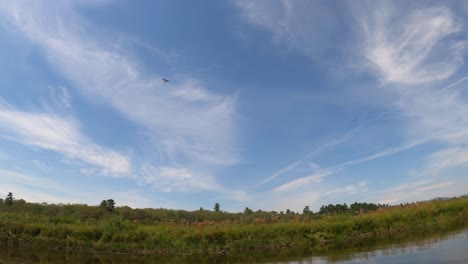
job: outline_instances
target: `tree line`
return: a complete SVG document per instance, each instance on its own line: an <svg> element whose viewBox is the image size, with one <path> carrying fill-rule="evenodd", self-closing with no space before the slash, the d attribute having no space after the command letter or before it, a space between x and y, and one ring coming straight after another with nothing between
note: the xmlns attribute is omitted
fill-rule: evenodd
<svg viewBox="0 0 468 264"><path fill-rule="evenodd" d="M357 214L364 213L372 211L375 211L380 208L385 207L390 207L390 206L386 204L382 204L366 203L367 202L361 203L355 202L349 206L345 203L343 204L339 204L331 205L333 204L326 205L322 205L320 208L319 214L335 214L348 213Z"/></svg>
<svg viewBox="0 0 468 264"><path fill-rule="evenodd" d="M280 212L274 211L265 211L259 210L255 211L246 206L243 212L231 213L222 211L220 203L215 203L213 210L201 209L193 211L156 208L136 209L126 206L121 206L117 207L114 199L108 199L102 200L100 204L96 206L91 206L84 204L61 204L31 203L21 199L14 199L13 195L10 191L4 200L0 198L0 213L4 210L21 213L25 212L52 217L56 217L58 221L66 221L67 218L77 219L81 221L94 221L114 215L119 216L126 220L150 224L162 222L189 223L208 221L213 221L218 222L223 221L252 222L256 221L265 222L273 222L288 221L292 219L300 221L304 219L313 217L320 218L321 216L333 214L359 214L377 210L382 207L390 207L389 205L385 205L369 203L354 203L349 206L346 203L342 204L335 204L323 205L318 212L314 212L306 205L301 214L288 209Z"/></svg>

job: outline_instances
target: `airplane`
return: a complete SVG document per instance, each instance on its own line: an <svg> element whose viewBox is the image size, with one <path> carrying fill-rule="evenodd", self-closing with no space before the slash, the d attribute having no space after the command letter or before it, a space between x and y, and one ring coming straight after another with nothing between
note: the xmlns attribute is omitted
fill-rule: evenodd
<svg viewBox="0 0 468 264"><path fill-rule="evenodd" d="M169 80L164 78L162 78L162 81L166 83L170 81Z"/></svg>

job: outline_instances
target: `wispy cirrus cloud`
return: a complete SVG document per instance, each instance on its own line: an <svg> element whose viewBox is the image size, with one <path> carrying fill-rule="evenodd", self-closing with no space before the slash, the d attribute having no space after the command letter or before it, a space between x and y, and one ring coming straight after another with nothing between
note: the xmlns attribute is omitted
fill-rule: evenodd
<svg viewBox="0 0 468 264"><path fill-rule="evenodd" d="M8 106L0 105L0 136L6 139L29 146L53 151L62 154L71 159L77 160L97 167L101 173L117 176L124 176L130 171L131 167L129 158L116 151L108 149L97 144L83 134L79 128L75 121L45 113L29 112L20 111Z"/></svg>
<svg viewBox="0 0 468 264"><path fill-rule="evenodd" d="M77 203L98 204L104 197L112 197L117 201L118 205L126 205L138 208L145 208L151 206L151 201L146 197L141 195L141 191L134 189L123 191L111 190L113 189L104 190L101 188L90 186L83 186L79 184L73 186L56 180L46 179L33 174L0 168L0 179L2 183L0 187L0 193L5 194L11 191L16 199L24 199L28 201L54 203Z"/></svg>
<svg viewBox="0 0 468 264"><path fill-rule="evenodd" d="M275 41L285 44L291 49L308 55L313 60L317 54L310 51L319 48L322 52L326 49L320 45L329 40L328 33L336 30L336 26L355 35L340 42L350 52L358 51L361 53L352 55L353 64L368 65L363 70L374 75L380 83L374 88L384 94L391 93L396 95L397 100L384 102L398 115L401 121L398 125L404 136L400 143L361 158L349 160L321 170L342 170L348 167L403 152L430 142L439 144L440 149L427 157L429 164L419 170L439 173L451 167L463 166L468 137L468 119L467 100L456 88L463 87L467 76L459 77L457 74L464 61L466 43L463 22L450 7L443 4L418 3L402 6L397 2L380 1L364 2L358 6L352 2L348 2L351 19L346 26L339 25L339 20L329 24L333 28L328 28L320 23L311 23L312 18L304 18L301 12L322 12L330 19L340 12L330 6L314 3L305 3L301 1L282 1L273 3L266 1L234 1L240 9L243 17L248 23L271 33ZM267 183L281 175L290 173L316 153L311 153L265 179L261 184ZM281 190L284 188L293 190L302 187L301 183L317 183L312 176L304 176L282 184L275 189Z"/></svg>
<svg viewBox="0 0 468 264"><path fill-rule="evenodd" d="M234 147L235 129L234 125L235 111L235 97L218 95L207 90L202 81L194 79L173 79L168 85L161 82L161 76L157 73L147 73L137 61L123 51L105 44L104 37L93 34L90 26L77 13L73 3L67 2L53 5L47 2L39 1L29 4L18 2L2 2L1 6L3 19L13 26L25 37L37 45L43 50L52 66L66 78L74 83L79 92L92 100L106 103L121 113L130 120L146 129L156 147L166 155L165 163L174 159L206 164L210 166L229 165L238 161Z"/></svg>
<svg viewBox="0 0 468 264"><path fill-rule="evenodd" d="M187 168L179 167L158 167L147 165L142 167L139 173L139 177L141 178L142 184L150 185L154 188L164 192L181 191L198 191L202 190L207 191L221 190L222 186L217 183L214 178L206 173L199 174Z"/></svg>
<svg viewBox="0 0 468 264"><path fill-rule="evenodd" d="M360 17L364 39L362 43L363 56L373 65L373 69L388 86L388 88L396 90L400 96L400 100L395 104L404 115L417 122L415 126L421 128L415 131L418 135L424 130L438 138L450 140L455 123L461 120L464 125L467 121L464 117L467 110L465 100L456 91L441 93L440 91L458 84L465 79L453 80L454 75L463 62L465 39L451 38L463 28L451 10L445 7L429 7L412 10L401 13L390 6L382 4L373 6L372 14ZM450 83L443 88L441 81L446 81Z"/></svg>
<svg viewBox="0 0 468 264"><path fill-rule="evenodd" d="M423 168L415 172L413 172L413 176L417 177L438 175L442 172L448 169L453 167L468 166L468 149L464 147L447 147L449 148L444 148L429 155L426 159L425 166L424 164Z"/></svg>
<svg viewBox="0 0 468 264"><path fill-rule="evenodd" d="M214 175L218 168L234 164L240 161L235 147L236 129L235 125L236 111L236 96L217 94L207 89L202 80L184 77L172 78L170 76L186 76L176 71L164 76L154 71L149 72L137 58L123 48L113 45L113 36L95 32L90 24L77 11L78 2L68 1L52 4L46 1L35 1L34 3L18 2L0 2L0 21L8 28L36 45L44 54L52 68L72 84L66 87L76 90L91 102L107 105L135 124L149 140L148 148L155 153L150 160L144 160L140 163L151 163L149 167L132 168L132 173L142 178L138 180L164 191L211 190L217 185ZM103 163L108 161L98 161L101 156L96 154L86 158L84 153L74 153L69 146L60 148L66 155ZM69 106L68 90L61 90L62 93L53 93L57 101ZM86 168L81 171L86 174L96 174L96 169ZM171 82L165 83L161 82L162 77L170 78ZM105 155L115 160L115 155ZM134 43L136 39L130 39L129 43ZM48 148L59 149L55 145ZM139 46L145 41L137 42ZM97 6L107 3L104 1ZM163 62L167 58L162 56Z"/></svg>
<svg viewBox="0 0 468 264"><path fill-rule="evenodd" d="M336 166L324 169L317 164L311 161L313 157L318 155L325 151L331 151L336 147L345 142L353 138L354 135L361 129L370 123L378 121L383 117L384 113L382 113L368 120L351 129L339 137L333 139L323 144L311 152L290 164L286 167L278 171L266 178L256 185L254 187L268 183L280 176L294 171L307 164L307 170L316 172L314 174L324 175L320 177L321 181L325 176L332 174L337 171L346 166L382 157L393 154L406 149L407 145L418 144L415 142L408 142L407 144L380 152L374 154L360 159L352 160ZM284 186L288 186L289 189L294 186L299 187L299 182L305 183L314 182L315 175L307 176L293 180L274 189L276 190Z"/></svg>
<svg viewBox="0 0 468 264"><path fill-rule="evenodd" d="M367 191L366 185L367 187L368 183L367 181L362 181L356 184L353 184L342 187L336 188L332 190L325 192L325 195L331 195L344 194L342 193L349 194L355 194L365 192Z"/></svg>
<svg viewBox="0 0 468 264"><path fill-rule="evenodd" d="M394 146L360 158L355 159L346 161L337 165L325 168L317 167L313 169L317 171L313 174L308 176L298 178L290 181L279 186L274 189L275 192L282 191L291 191L303 187L307 184L312 183L319 183L323 181L325 177L341 171L347 167L371 161L377 159L383 158L387 156L396 154L422 144L428 142L428 139L418 139L420 140L409 141L397 146Z"/></svg>
<svg viewBox="0 0 468 264"><path fill-rule="evenodd" d="M458 19L455 13L447 7L441 6L431 6L399 12L392 6L382 4L373 6L373 14L361 18L365 40L362 45L365 58L373 65L374 72L378 74L386 87L395 91L399 94L400 99L395 105L408 122L407 127L407 133L409 138L428 138L432 141L442 143L442 149L429 156L431 164L420 170L440 173L445 169L466 164L463 157L468 146L468 103L466 99L455 87L460 87L467 77L457 78L456 74L464 60L466 40L461 36L457 36L463 29L462 20ZM462 153L462 158L454 157Z"/></svg>
<svg viewBox="0 0 468 264"><path fill-rule="evenodd" d="M374 64L374 68L384 83L415 84L420 84L443 80L451 76L456 72L463 61L464 42L457 40L446 39L451 35L460 31L462 27L453 16L452 12L447 7L429 7L402 12L390 3L380 2L371 6L371 12L357 19L362 21L362 30L365 39L364 52L366 58ZM398 19L400 22L395 23Z"/></svg>
<svg viewBox="0 0 468 264"><path fill-rule="evenodd" d="M185 167L180 166L176 167L146 165L141 167L137 174L138 179L140 185L148 185L157 190L168 193L171 192L183 192L188 193L211 192L216 193L223 199L238 202L251 202L254 196L243 190L238 190L225 187L218 183L215 176L206 171L202 172Z"/></svg>
<svg viewBox="0 0 468 264"><path fill-rule="evenodd" d="M389 188L381 191L378 196L379 198L379 203L394 204L405 202L416 199L418 200L431 199L440 196L447 195L451 196L448 187L449 187L457 183L454 181L444 181L436 182L427 178L426 180L417 181L401 184L395 187Z"/></svg>
<svg viewBox="0 0 468 264"><path fill-rule="evenodd" d="M444 188L448 186L452 185L456 183L455 181L444 181L446 182L442 182L428 186L422 187L417 189L416 191L423 191L421 192L437 189Z"/></svg>
<svg viewBox="0 0 468 264"><path fill-rule="evenodd" d="M334 139L322 145L313 151L309 153L300 159L290 164L286 167L266 178L261 182L257 185L265 184L271 181L281 175L285 174L294 170L305 163L306 162L312 157L327 149L331 148L339 144L348 140L352 137L352 135L351 131L340 137ZM314 170L318 169L316 164L314 164L311 169L315 169Z"/></svg>
<svg viewBox="0 0 468 264"><path fill-rule="evenodd" d="M282 192L295 190L295 189L306 186L307 184L314 183L319 183L323 181L325 177L337 171L335 170L326 170L324 171L319 171L308 176L299 178L286 183L279 186L273 189L273 192Z"/></svg>
<svg viewBox="0 0 468 264"><path fill-rule="evenodd" d="M61 107L70 108L71 106L71 101L72 99L69 91L66 87L60 86L56 86L58 87L49 87L50 97L52 101L53 104L58 106Z"/></svg>
<svg viewBox="0 0 468 264"><path fill-rule="evenodd" d="M270 33L274 42L282 46L286 46L288 51L292 51L302 53L313 58L324 56L325 53L329 60L332 54L328 52L333 49L335 52L339 48L337 34L342 22L342 13L338 14L337 10L329 3L322 1L315 1L313 2L305 0L291 1L285 0L279 1L257 0L253 1L245 0L234 0L233 3L241 10L241 15L248 23L257 27Z"/></svg>

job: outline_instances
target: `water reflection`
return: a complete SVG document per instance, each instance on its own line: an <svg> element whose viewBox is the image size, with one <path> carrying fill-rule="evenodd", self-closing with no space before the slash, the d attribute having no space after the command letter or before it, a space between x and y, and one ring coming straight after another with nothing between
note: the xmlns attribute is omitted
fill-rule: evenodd
<svg viewBox="0 0 468 264"><path fill-rule="evenodd" d="M460 231L454 231L443 234L434 234L421 240L409 241L402 241L398 243L390 243L371 246L360 252L348 252L344 254L329 255L321 257L309 257L303 258L299 261L291 261L287 263L385 263L425 263L468 263L468 229Z"/></svg>
<svg viewBox="0 0 468 264"><path fill-rule="evenodd" d="M160 255L109 254L87 254L54 250L43 251L10 247L0 247L0 264L34 263L88 263L93 264L116 263L137 263L141 264L158 263L291 263L340 263L344 262L361 263L468 263L468 229L443 233L422 234L390 239L386 241L381 241L377 244L371 240L350 245L349 243L336 246L332 248L324 246L320 248L312 247L304 247L258 251L248 251L240 253L231 253L226 255L216 254L194 254Z"/></svg>

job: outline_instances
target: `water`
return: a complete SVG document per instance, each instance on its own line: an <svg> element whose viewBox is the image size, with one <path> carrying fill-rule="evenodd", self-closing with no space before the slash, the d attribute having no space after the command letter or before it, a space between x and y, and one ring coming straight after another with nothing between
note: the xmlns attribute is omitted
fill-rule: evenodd
<svg viewBox="0 0 468 264"><path fill-rule="evenodd" d="M346 254L333 259L333 256L323 257L315 257L303 258L298 261L290 261L286 263L309 263L387 263L391 264L404 263L424 264L439 263L459 263L468 264L468 229L465 230L441 235L433 236L420 241L404 242L381 246L374 246L373 250Z"/></svg>
<svg viewBox="0 0 468 264"><path fill-rule="evenodd" d="M444 233L436 233L406 237L391 241L381 242L377 244L369 243L332 249L328 248L316 249L301 248L281 249L262 251L248 251L241 253L233 253L225 255L216 254L168 255L143 255L121 254L87 254L57 251L39 251L0 247L0 264L39 263L88 263L92 264L115 263L140 263L227 263L288 263L292 264L309 263L411 263L468 263L468 229Z"/></svg>

